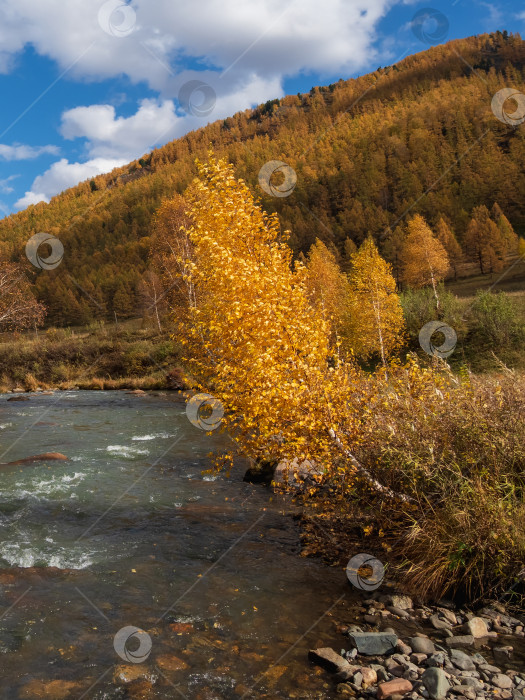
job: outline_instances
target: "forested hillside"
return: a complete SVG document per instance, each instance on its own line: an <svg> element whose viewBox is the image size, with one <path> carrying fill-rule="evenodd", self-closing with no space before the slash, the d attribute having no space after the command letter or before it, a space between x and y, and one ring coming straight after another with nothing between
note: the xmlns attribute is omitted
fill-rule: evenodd
<svg viewBox="0 0 525 700"><path fill-rule="evenodd" d="M209 147L235 165L236 174L260 195L265 210L278 212L283 229L291 230L290 242L295 252L306 252L317 238L334 243L344 259L370 231L383 255L396 266L396 241L408 215L421 214L435 231L444 222L461 246L461 254L479 265L478 272L487 273L475 247L475 230L489 227L487 207L503 238L510 240L508 222L520 236L525 230L523 203L525 196L525 126L514 128L496 119L491 109L492 96L503 87L522 89L525 83L525 46L520 36L497 33L449 42L362 77L310 90L309 94L286 97L214 123L173 142L120 169L81 184L55 197L49 204L42 203L0 221L0 254L14 261L25 260L24 245L33 233L44 231L61 238L65 251L63 263L54 270L40 271L27 264L39 300L47 306L49 324L81 324L103 316L125 317L138 314L144 296L142 279L149 265L152 243L152 217L164 197L183 192L196 173L195 158L205 159ZM283 160L297 172L297 186L289 197L271 197L258 188L258 170L269 160Z"/></svg>

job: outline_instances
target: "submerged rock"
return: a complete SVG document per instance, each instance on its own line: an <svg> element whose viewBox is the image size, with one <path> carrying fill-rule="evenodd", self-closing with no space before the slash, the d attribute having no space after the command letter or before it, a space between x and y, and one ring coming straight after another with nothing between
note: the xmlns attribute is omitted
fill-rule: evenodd
<svg viewBox="0 0 525 700"><path fill-rule="evenodd" d="M152 673L150 669L142 664L130 664L128 665L119 665L115 668L113 676L113 682L121 684L128 684L138 680L146 680L154 683L156 679L156 675Z"/></svg>
<svg viewBox="0 0 525 700"><path fill-rule="evenodd" d="M329 671L340 673L348 670L351 668L349 662L331 648L325 647L327 648L320 648L309 651L309 658L314 662L322 666Z"/></svg>
<svg viewBox="0 0 525 700"><path fill-rule="evenodd" d="M82 685L78 682L61 680L45 681L35 679L23 686L21 690L20 697L25 698L30 698L52 700L63 700L72 697L74 692L77 697Z"/></svg>
<svg viewBox="0 0 525 700"><path fill-rule="evenodd" d="M163 670L170 671L175 671L184 670L188 668L188 664L183 660L173 655L167 654L157 657L156 661L158 666Z"/></svg>
<svg viewBox="0 0 525 700"><path fill-rule="evenodd" d="M68 457L60 453L45 453L32 456L24 458L7 463L7 466L20 465L34 462L39 461L67 461Z"/></svg>

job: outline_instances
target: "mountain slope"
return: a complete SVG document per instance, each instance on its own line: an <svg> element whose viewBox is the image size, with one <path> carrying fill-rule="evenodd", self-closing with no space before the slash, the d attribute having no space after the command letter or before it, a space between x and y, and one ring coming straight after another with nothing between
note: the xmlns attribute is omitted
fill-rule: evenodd
<svg viewBox="0 0 525 700"><path fill-rule="evenodd" d="M514 129L497 120L491 110L492 95L505 86L525 91L525 45L519 36L498 33L449 42L362 77L311 90L308 95L290 96L214 123L152 152L139 161L61 193L48 204L42 203L0 221L0 252L14 259L24 259L24 243L34 232L45 231L61 238L66 252L62 264L53 271L31 271L38 297L48 305L51 323L83 323L101 315L135 315L139 306L137 286L148 264L151 219L162 198L184 190L195 174L194 158L204 159L209 146L235 164L237 174L260 193L265 209L278 212L284 228L291 230L291 244L297 252L306 250L317 237L332 242L343 252L346 237L360 243L369 231L383 245L389 230L409 214L421 213L433 226L442 215L454 229L461 243L473 207L497 201L517 231L525 231L525 125ZM256 182L261 165L271 160L283 160L297 171L297 187L288 198L274 198L263 193Z"/></svg>

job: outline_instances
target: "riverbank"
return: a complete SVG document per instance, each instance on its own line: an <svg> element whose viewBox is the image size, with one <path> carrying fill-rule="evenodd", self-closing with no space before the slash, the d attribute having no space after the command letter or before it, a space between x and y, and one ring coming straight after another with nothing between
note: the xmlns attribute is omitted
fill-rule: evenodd
<svg viewBox="0 0 525 700"><path fill-rule="evenodd" d="M311 662L325 669L335 685L337 696L385 700L406 697L413 700L454 698L472 700L491 698L506 700L522 698L525 690L525 667L524 620L509 614L502 602L493 601L482 606L476 612L463 608L455 608L451 601L444 600L434 606L419 603L387 583L376 590L362 593L362 606L345 615L335 610L336 623L333 646L310 649L309 656Z"/></svg>
<svg viewBox="0 0 525 700"><path fill-rule="evenodd" d="M170 338L169 332L161 333L151 328L144 327L139 318L122 323L114 324L97 323L87 327L60 329L52 328L39 333L5 334L0 338L0 392L6 393L16 390L32 391L54 389L62 390L73 389L93 390L132 389L186 389L187 382L181 369L181 349L179 344Z"/></svg>

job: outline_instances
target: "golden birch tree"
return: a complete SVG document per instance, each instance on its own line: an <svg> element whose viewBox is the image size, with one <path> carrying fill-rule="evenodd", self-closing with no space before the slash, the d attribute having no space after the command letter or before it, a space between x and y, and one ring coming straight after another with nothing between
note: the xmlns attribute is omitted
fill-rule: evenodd
<svg viewBox="0 0 525 700"><path fill-rule="evenodd" d="M185 280L196 292L190 305L185 337L190 367L203 388L213 388L213 396L222 402L225 409L224 425L245 454L254 459L310 459L327 473L339 470L347 482L356 467L351 452L359 440L358 421L349 401L358 392L354 383L357 370L351 365L329 366L329 325L317 306L311 304L306 291L306 269L300 262L292 268L292 252L283 239L276 215L269 216L260 209L245 183L235 179L232 166L211 156L207 165L199 164L199 177L186 192L187 215L192 224L184 228L192 247L192 258L179 257L179 265L186 269ZM334 450L345 456L343 465L334 458Z"/></svg>

